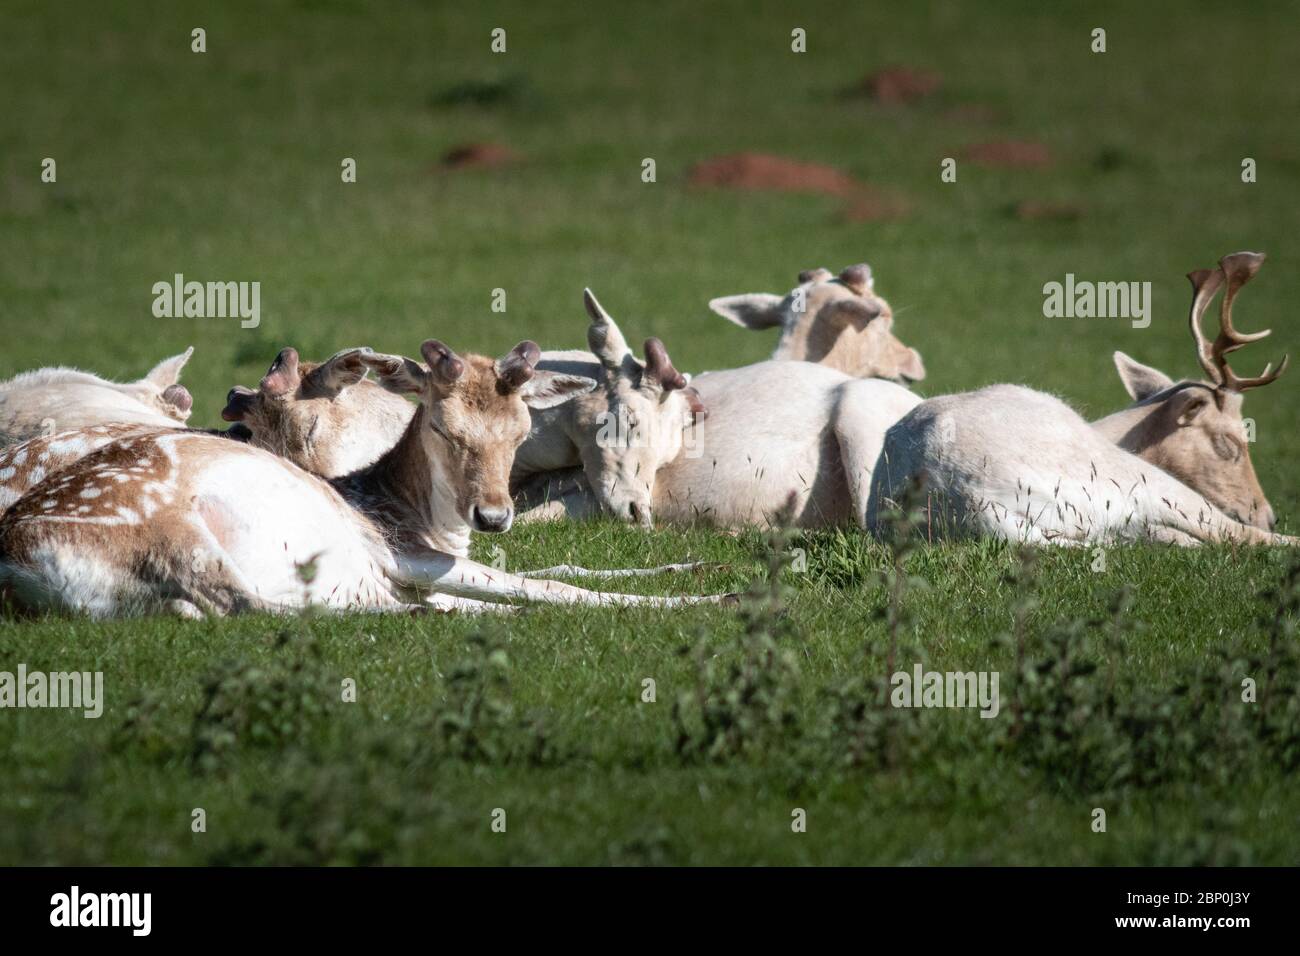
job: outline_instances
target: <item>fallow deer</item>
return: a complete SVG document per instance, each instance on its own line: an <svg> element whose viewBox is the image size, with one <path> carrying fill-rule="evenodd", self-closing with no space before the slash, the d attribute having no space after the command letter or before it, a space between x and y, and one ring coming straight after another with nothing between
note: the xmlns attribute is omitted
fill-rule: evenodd
<svg viewBox="0 0 1300 956"><path fill-rule="evenodd" d="M711 310L745 329L760 330L777 327L782 330L772 358L778 360L801 360L822 364L855 377L876 377L899 381L919 381L926 375L919 351L904 345L892 332L893 314L888 302L874 293L874 281L870 267L864 263L846 267L837 277L823 267L799 273L797 286L785 296L766 293L752 293L715 298L708 303Z"/></svg>
<svg viewBox="0 0 1300 956"><path fill-rule="evenodd" d="M303 469L326 478L342 477L375 462L398 443L415 412L416 405L367 378L366 348L344 349L321 363L301 362L298 351L290 347L280 351L256 390L238 386L230 390L221 418L249 429L251 443L289 459Z"/></svg>
<svg viewBox="0 0 1300 956"><path fill-rule="evenodd" d="M470 530L505 531L513 517L507 482L510 460L529 427L527 408L552 406L595 386L592 380L537 370L538 346L525 341L497 362L479 355L460 356L431 339L420 348L427 365L399 356L366 353L362 359L390 392L419 396L419 406L398 444L367 469L330 482L316 477L267 451L195 431L158 431L110 443L37 485L0 517L0 586L21 608L83 611L100 618L165 610L185 616L253 610L283 611L308 605L379 610L434 606L480 609L488 602L520 600L569 604L678 606L721 598L663 597L604 593L503 573L466 558Z"/></svg>
<svg viewBox="0 0 1300 956"><path fill-rule="evenodd" d="M360 355L371 350L360 348L347 349L320 363L300 362L296 349L282 349L256 391L238 386L230 391L222 417L233 425L224 435L266 449L325 479L339 477L371 464L398 442L417 406L369 380ZM38 482L113 441L167 427L154 423L118 423L85 426L31 439L0 449L0 514Z"/></svg>
<svg viewBox="0 0 1300 956"><path fill-rule="evenodd" d="M676 370L661 340L652 337L644 343L645 362L636 359L617 324L602 307L590 289L584 289L584 302L590 321L586 337L591 350L543 352L539 367L557 373L588 377L599 381L598 389L553 408L533 410L531 432L518 451L511 471L514 488L537 487L533 476L583 467L595 499L586 510L603 512L649 527L653 520L652 490L656 471L681 451L685 432L693 421L708 414L685 376ZM537 503L525 492L524 508Z"/></svg>
<svg viewBox="0 0 1300 956"><path fill-rule="evenodd" d="M63 367L44 368L22 374L0 384L0 445L21 442L34 437L110 423L126 423L162 427L174 427L188 420L192 409L192 396L178 381L180 372L193 353L193 348L158 363L144 378L132 383L114 383L91 373Z"/></svg>
<svg viewBox="0 0 1300 956"><path fill-rule="evenodd" d="M570 414L564 408L534 413L533 430L517 457L512 477L527 518L586 517L605 511L627 520L681 524L705 523L729 527L769 523L787 512L793 494L793 521L804 528L864 520L871 475L887 429L921 400L903 386L877 379L858 379L814 363L773 361L695 376L688 387L661 349L648 343L645 367L633 359L617 326L588 290L584 296L591 323L588 335L594 354L575 352L549 366L569 373L605 375L606 388L582 396ZM629 418L639 427L639 440L616 440L608 424Z"/></svg>
<svg viewBox="0 0 1300 956"><path fill-rule="evenodd" d="M889 431L871 490L868 525L883 531L882 508L905 499L909 488L917 484L925 491L930 534L973 533L1037 543L1083 544L1114 539L1150 538L1187 545L1213 539L1291 545L1296 539L1271 533L1275 519L1250 463L1241 417L1242 392L1273 382L1286 368L1287 360L1253 378L1239 378L1226 363L1228 354L1270 333L1242 334L1232 326L1232 304L1241 287L1255 275L1265 257L1254 253L1239 253L1222 258L1218 269L1190 272L1193 294L1189 323L1200 363L1210 381L1175 381L1116 352L1116 366L1136 404L1090 425L1058 399L1024 387L1003 385L926 400ZM1201 328L1202 317L1220 287L1226 284L1217 339L1209 343Z"/></svg>

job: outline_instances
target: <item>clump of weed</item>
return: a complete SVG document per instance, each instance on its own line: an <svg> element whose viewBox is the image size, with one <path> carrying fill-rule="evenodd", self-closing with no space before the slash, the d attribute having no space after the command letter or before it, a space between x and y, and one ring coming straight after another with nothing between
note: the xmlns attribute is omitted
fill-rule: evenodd
<svg viewBox="0 0 1300 956"><path fill-rule="evenodd" d="M881 515L885 528L885 567L868 575L882 591L886 601L875 611L875 618L883 624L884 640L870 635L864 646L863 672L833 686L827 690L829 742L836 761L853 767L886 768L897 766L902 752L914 753L919 738L920 718L918 709L894 707L891 695L892 680L902 658L921 659L921 649L913 640L914 619L907 600L908 591L928 587L926 580L909 574L908 561L921 543L916 531L923 514L917 504L919 490L915 486ZM879 671L877 662L883 650L884 672Z"/></svg>
<svg viewBox="0 0 1300 956"><path fill-rule="evenodd" d="M796 703L799 665L791 645L798 635L786 607L788 587L782 578L790 563L788 512L768 536L766 576L755 579L741 603L742 630L735 639L719 649L706 636L681 652L693 658L696 686L678 695L673 704L672 718L676 733L676 750L681 759L715 761L767 752L787 744L798 732L798 710Z"/></svg>
<svg viewBox="0 0 1300 956"><path fill-rule="evenodd" d="M276 656L268 665L241 661L226 661L209 672L202 681L202 700L194 716L190 734L189 761L203 772L217 769L227 755L242 748L280 749L303 740L322 722L328 710L328 681L321 666L319 649L314 641L295 640L287 630L277 637Z"/></svg>
<svg viewBox="0 0 1300 956"><path fill-rule="evenodd" d="M288 763L284 777L288 784L266 796L256 797L247 818L257 821L269 813L267 826L252 825L247 833L239 832L219 844L206 861L214 865L343 866L379 865L391 861L400 848L410 841L421 819L441 810L437 803L430 807L429 797L395 784L391 777L373 776L365 762L319 765L298 755Z"/></svg>
<svg viewBox="0 0 1300 956"><path fill-rule="evenodd" d="M566 755L551 738L542 715L518 713L510 682L511 662L504 643L496 637L480 632L469 637L465 654L450 667L445 676L446 690L444 699L435 706L428 720L434 756L481 763L523 762L534 766L561 763Z"/></svg>
<svg viewBox="0 0 1300 956"><path fill-rule="evenodd" d="M1130 677L1121 682L1116 676L1116 663L1129 640L1132 593L1125 589L1115 596L1107 616L1066 622L1049 629L1017 662L1010 747L1027 763L1040 769L1065 788L1088 793L1113 793L1125 788L1149 788L1181 782L1226 784L1248 761L1263 759L1291 770L1300 764L1300 653L1293 638L1300 597L1300 562L1295 562L1278 588L1265 595L1275 606L1275 614L1265 623L1270 639L1263 653L1229 649L1188 668L1167 690L1156 690ZM1104 671L1098 664L1101 657L1110 660Z"/></svg>
<svg viewBox="0 0 1300 956"><path fill-rule="evenodd" d="M184 751L184 743L176 734L170 731L163 713L163 704L159 696L151 691L145 691L127 703L123 717L110 736L109 749L114 754L133 753L151 761L164 762Z"/></svg>

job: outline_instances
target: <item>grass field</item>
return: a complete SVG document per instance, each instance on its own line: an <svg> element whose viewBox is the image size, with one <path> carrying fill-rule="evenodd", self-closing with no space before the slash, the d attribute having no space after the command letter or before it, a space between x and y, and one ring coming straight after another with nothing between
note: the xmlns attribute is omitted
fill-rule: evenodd
<svg viewBox="0 0 1300 956"><path fill-rule="evenodd" d="M194 425L214 426L227 388L256 381L281 345L315 358L357 344L411 354L432 335L463 351L501 352L525 336L556 348L583 344L582 286L591 285L633 339L659 334L684 371L734 366L766 357L773 338L739 330L706 310L711 296L789 289L799 269L869 261L903 340L925 355L927 396L1008 380L1054 391L1091 416L1125 404L1109 355L1118 348L1177 377L1197 370L1186 327L1187 271L1245 247L1271 257L1235 312L1243 329L1274 328L1270 341L1240 353L1244 374L1300 344L1291 306L1300 294L1300 142L1293 3L1051 4L645 3L603 12L582 4L351 2L49 4L11 0L0 14L0 376L59 362L133 380L162 356L197 347L183 378L195 395ZM550 565L631 566L699 558L723 568L634 586L666 593L758 589L744 608L654 612L533 609L504 620L377 618L0 622L0 670L103 670L108 700L100 720L39 710L0 710L0 863L1300 863L1300 726L1293 555L1282 551L1113 549L1099 573L1092 553L1047 553L1030 569L1012 549L971 543L894 553L847 530L800 537L808 569L767 590L768 545L761 535L595 525L521 528L475 545L480 558L500 544L512 569ZM855 222L837 196L698 189L686 181L693 163L747 150L831 165L907 204L887 221ZM1300 529L1295 375L1246 398L1259 433L1251 455L1285 531ZM893 710L879 705L891 649L901 668L1000 671L1004 713ZM245 331L235 319L154 319L151 286L179 272L193 279L261 281L261 327ZM1153 323L1042 317L1042 285L1065 277L1152 282ZM911 106L884 106L843 91L891 63L942 73L940 92ZM957 183L940 182L940 160L997 139L1045 143L1053 162L1024 170L959 161ZM521 157L503 168L446 170L439 161L454 145L499 142ZM1024 219L1013 212L1021 202L1064 205L1071 216ZM1257 679L1261 701L1240 704L1241 678ZM489 52L492 28L507 29L507 53ZM807 29L808 53L790 52L792 28ZM1107 53L1089 51L1092 28L1107 29ZM40 182L42 158L57 159L57 183ZM357 183L340 182L342 158L357 159ZM207 53L189 51L195 26L207 30ZM1243 158L1257 160L1258 182L1241 182ZM791 832L793 809L807 810L807 833ZM644 158L656 159L657 182L641 181ZM191 832L193 809L206 810L206 833ZM509 295L505 314L490 310L495 288ZM341 702L342 680L356 681L356 703ZM493 809L506 810L506 833L492 832Z"/></svg>

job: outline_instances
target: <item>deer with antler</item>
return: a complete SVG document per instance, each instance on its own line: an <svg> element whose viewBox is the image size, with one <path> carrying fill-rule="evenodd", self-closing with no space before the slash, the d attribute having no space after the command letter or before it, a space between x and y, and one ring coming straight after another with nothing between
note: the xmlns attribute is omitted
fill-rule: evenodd
<svg viewBox="0 0 1300 956"><path fill-rule="evenodd" d="M107 445L38 483L0 518L0 586L21 608L81 611L104 618L163 610L190 617L250 610L282 611L312 604L337 609L457 608L475 610L514 600L569 604L679 606L722 598L664 597L603 593L499 571L466 558L470 531L501 532L514 518L507 482L512 455L528 431L528 407L552 407L594 387L594 380L537 369L539 347L525 341L497 362L478 355L458 356L435 339L420 348L425 362L365 351L358 358L388 391L420 400L399 442L368 468L327 482L264 450L201 432L169 430L133 436Z"/></svg>
<svg viewBox="0 0 1300 956"><path fill-rule="evenodd" d="M1297 544L1297 539L1272 533L1274 515L1260 487L1249 456L1241 414L1243 392L1274 382L1287 366L1288 359L1252 378L1239 378L1227 364L1227 355L1270 333L1240 334L1232 324L1232 306L1239 291L1258 271L1265 256L1245 251L1224 257L1216 270L1198 270L1188 274L1194 291L1188 319L1199 362L1210 381L1177 381L1118 352L1114 359L1134 405L1090 424L1057 398L1024 387L1001 385L925 400L889 431L873 478L867 520L871 530L884 531L886 509L907 499L912 488L924 496L927 532L932 535L970 532L1036 543L1082 544L1113 539L1148 538L1182 544L1222 539L1267 544ZM1219 334L1211 344L1202 332L1202 317L1216 294L1224 286Z"/></svg>
<svg viewBox="0 0 1300 956"><path fill-rule="evenodd" d="M837 277L824 267L800 272L797 286L784 296L768 293L752 293L713 298L708 305L713 312L746 329L757 330L780 327L780 336L772 356L773 360L798 360L821 364L855 377L876 377L905 382L925 379L925 371L919 351L903 344L893 333L893 314L888 301L875 294L872 270L865 262L844 268Z"/></svg>
<svg viewBox="0 0 1300 956"><path fill-rule="evenodd" d="M584 289L584 303L590 320L587 336L590 353L579 350L544 352L538 367L557 373L590 377L599 383L595 390L554 408L533 410L530 434L520 447L512 467L512 486L523 495L522 506L528 508L555 494L535 477L582 468L587 480L580 484L582 504L569 513L576 516L602 512L648 527L652 522L654 476L660 467L680 454L690 425L707 414L698 393L674 366L661 339L650 337L644 344L645 361L637 360L620 329L589 289Z"/></svg>
<svg viewBox="0 0 1300 956"><path fill-rule="evenodd" d="M588 289L583 298L590 321L587 338L593 352L550 353L552 370L601 378L604 386L563 407L533 412L533 430L517 456L512 474L527 518L584 517L603 512L632 521L736 527L788 519L803 528L864 521L867 493L886 430L921 400L893 381L854 378L837 370L809 362L768 361L730 370L704 373L686 382L657 339L647 340L645 364L634 359L618 326ZM620 436L607 427L615 421L630 421L635 428Z"/></svg>

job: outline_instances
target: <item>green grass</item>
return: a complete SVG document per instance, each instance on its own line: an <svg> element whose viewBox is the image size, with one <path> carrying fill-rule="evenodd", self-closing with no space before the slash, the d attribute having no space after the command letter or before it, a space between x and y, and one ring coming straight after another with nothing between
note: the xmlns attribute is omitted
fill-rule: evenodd
<svg viewBox="0 0 1300 956"><path fill-rule="evenodd" d="M1300 98L1290 34L1297 4L1260 3L1225 14L1221 4L636 4L615 13L537 4L292 3L49 5L17 0L0 12L0 376L59 362L126 379L193 344L194 425L214 426L227 388L254 382L283 344L316 358L350 344L411 353L430 335L465 351L501 352L525 336L555 348L583 343L582 287L590 284L633 339L659 334L683 370L732 366L767 356L772 337L742 332L706 311L709 297L741 291L787 291L799 269L870 261L901 338L926 356L925 395L1014 380L1058 393L1092 416L1124 404L1109 354L1119 348L1178 377L1196 371L1186 327L1186 271L1243 247L1271 256L1236 311L1243 329L1275 328L1273 339L1239 354L1245 374L1300 344L1290 305L1300 297ZM798 716L789 734L711 763L679 753L672 702L697 687L696 642L731 660L743 626L734 611L628 612L539 609L493 623L460 618L181 622L0 621L0 668L104 670L109 702L98 722L51 711L0 711L0 862L1029 863L1298 862L1294 776L1273 743L1253 741L1234 756L1208 748L1232 774L1188 771L1171 756L1164 779L1081 785L969 713L925 713L920 744L881 766L848 766L826 716L826 691L854 677L881 677L887 650L882 550L847 532L810 536L786 616L794 668L779 686ZM1055 623L1099 615L1125 583L1136 597L1122 649L1099 645L1091 655L1133 695L1167 693L1229 649L1262 654L1284 553L1113 550L1099 575L1088 552L1047 554L1028 630L1037 652ZM1015 669L1004 635L1024 597L1002 579L1015 563L1004 549L968 544L913 553L908 568L929 584L905 596L904 644L931 669ZM650 534L604 525L515 529L500 542L512 567L641 565L698 556L730 569L633 585L662 593L744 588L764 565L759 537L662 530ZM910 202L910 215L889 223L851 223L833 197L697 191L684 182L693 162L749 149L835 165ZM1289 375L1245 403L1259 430L1251 457L1285 529L1298 528L1296 379ZM1045 320L1041 287L1067 274L1154 283L1154 323L1143 331L1116 320ZM153 319L151 285L178 271L190 278L262 282L262 327L246 332L235 320ZM212 761L191 759L210 739L202 689L225 661L228 693L248 703L288 687L285 711L248 720ZM839 95L868 72L894 62L943 73L934 101L893 110ZM1011 138L1043 140L1057 159L1046 170L998 170L960 163L957 184L939 182L939 161L976 142ZM451 673L500 697L468 726L486 734L485 751L459 752L437 742L458 697ZM436 166L452 145L499 141L525 157L512 169L446 172ZM1081 204L1076 221L1020 221L1008 211L1023 199ZM473 635L505 648L507 663L484 664ZM491 55L488 33L506 27L510 52ZM1089 31L1107 28L1109 53L1089 53ZM788 51L793 26L808 29L809 53ZM188 52L192 27L207 28L207 54ZM790 833L791 808L809 810L808 833ZM339 182L342 157L358 159L358 183ZM1108 808L1108 834L1089 831L1094 806ZM43 157L58 160L58 183L39 182ZM1240 183L1244 156L1259 161L1259 182ZM638 703L643 678L657 680L658 703ZM190 833L191 808L208 811L207 834ZM490 832L492 808L508 810L507 835ZM358 681L357 703L338 702L343 677ZM642 158L656 158L658 182L640 182ZM984 107L990 119L953 119L960 107ZM509 293L505 315L489 310L496 287Z"/></svg>

